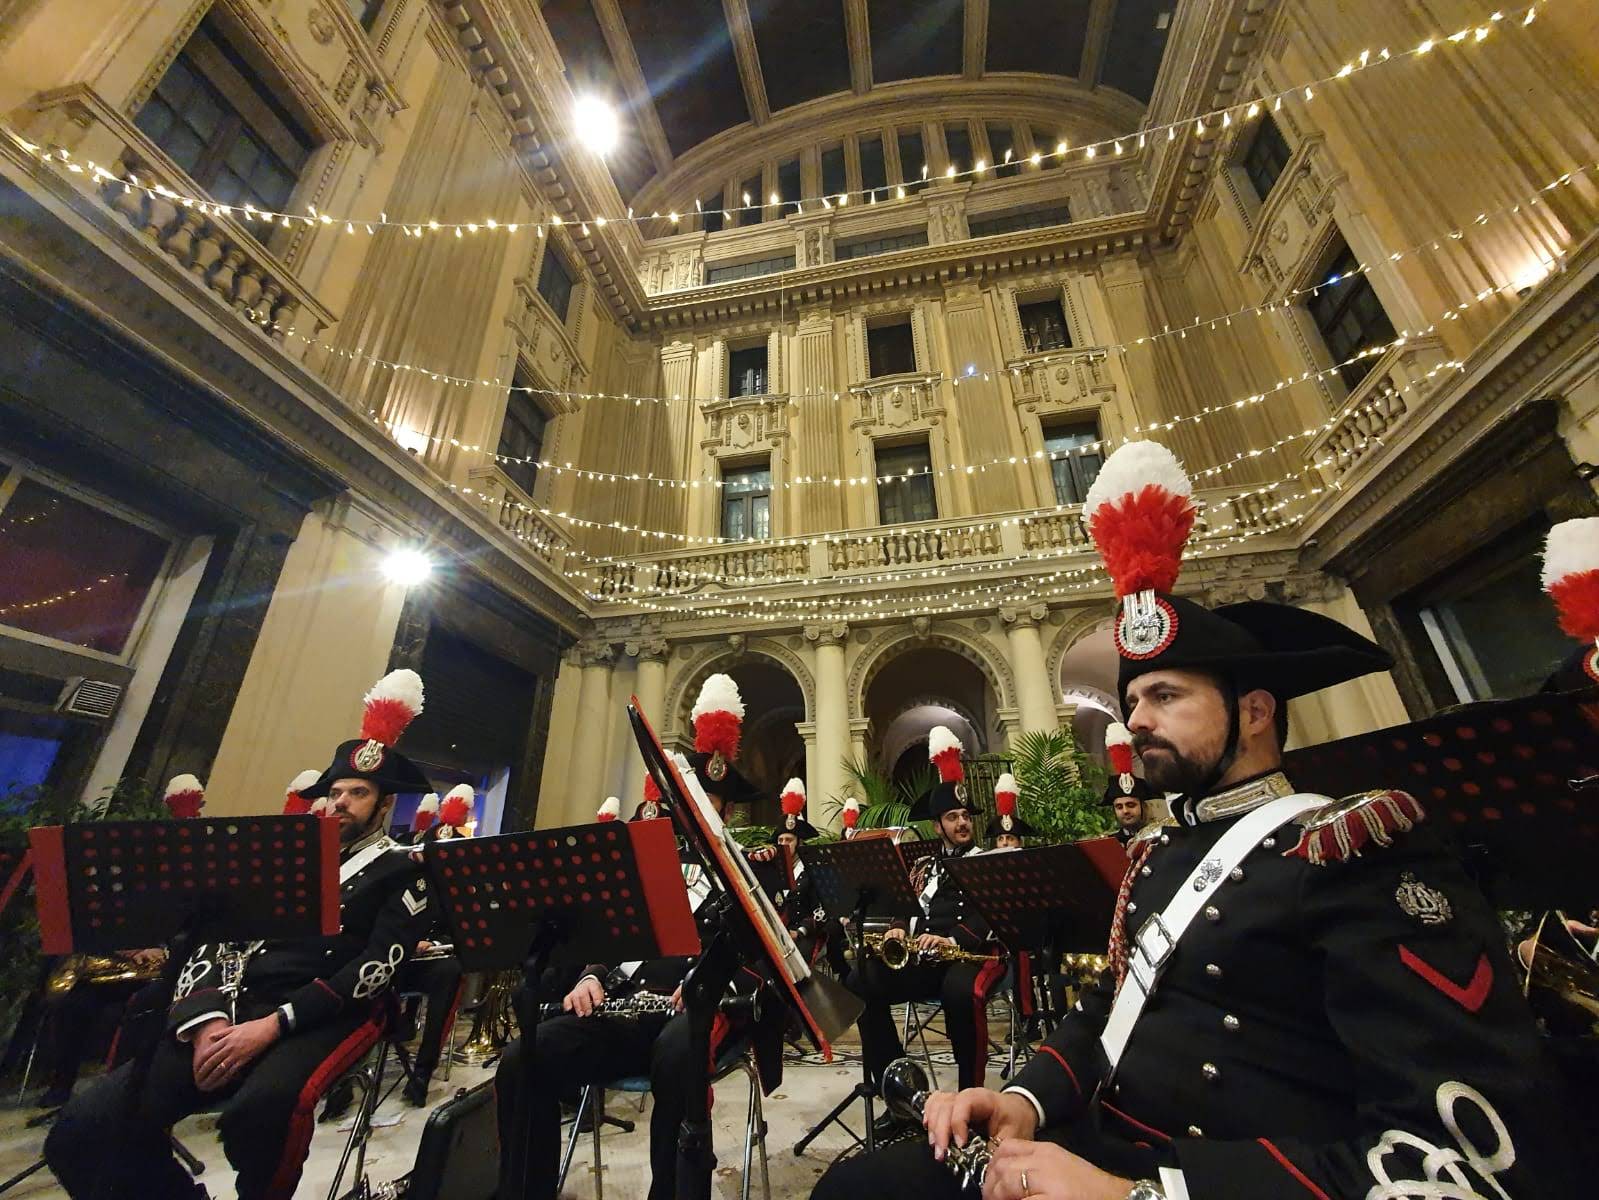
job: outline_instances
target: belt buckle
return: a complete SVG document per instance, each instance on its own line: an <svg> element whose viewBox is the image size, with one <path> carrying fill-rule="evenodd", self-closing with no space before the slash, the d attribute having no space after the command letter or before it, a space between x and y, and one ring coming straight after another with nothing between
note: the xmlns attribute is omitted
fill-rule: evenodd
<svg viewBox="0 0 1599 1200"><path fill-rule="evenodd" d="M1156 913L1145 921L1133 941L1133 953L1129 962L1128 977L1134 980L1146 995L1151 991L1164 967L1176 948L1176 941L1172 936L1160 913ZM1160 944L1157 949L1151 949L1157 938Z"/></svg>

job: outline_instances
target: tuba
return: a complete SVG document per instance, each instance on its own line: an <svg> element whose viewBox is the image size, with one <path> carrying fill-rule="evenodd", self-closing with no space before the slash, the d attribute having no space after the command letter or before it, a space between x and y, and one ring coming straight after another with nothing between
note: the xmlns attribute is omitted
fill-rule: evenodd
<svg viewBox="0 0 1599 1200"><path fill-rule="evenodd" d="M452 1055L453 1062L467 1066L485 1065L497 1060L511 1038L514 1019L514 994L523 974L518 970L504 970L494 974L477 1008L470 1037Z"/></svg>

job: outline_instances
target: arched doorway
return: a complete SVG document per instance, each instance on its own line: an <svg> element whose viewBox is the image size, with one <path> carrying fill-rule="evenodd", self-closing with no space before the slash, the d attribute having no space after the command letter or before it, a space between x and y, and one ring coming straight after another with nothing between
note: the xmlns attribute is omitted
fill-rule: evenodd
<svg viewBox="0 0 1599 1200"><path fill-rule="evenodd" d="M862 706L874 735L868 745L868 766L895 779L906 779L927 769L927 735L934 726L945 725L960 738L968 755L982 754L1000 745L1003 735L998 722L999 699L988 676L977 664L952 649L936 644L909 642L875 671L867 685Z"/></svg>

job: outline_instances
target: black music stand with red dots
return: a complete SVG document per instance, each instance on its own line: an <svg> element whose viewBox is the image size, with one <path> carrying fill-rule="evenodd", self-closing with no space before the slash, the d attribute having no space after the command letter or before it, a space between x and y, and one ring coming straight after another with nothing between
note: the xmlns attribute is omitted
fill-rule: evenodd
<svg viewBox="0 0 1599 1200"><path fill-rule="evenodd" d="M551 966L602 960L612 962L695 955L702 947L679 863L672 821L659 819L633 822L610 821L563 828L429 843L423 857L452 935L456 953L466 970L522 969L525 978L518 1005L523 1071L518 1094L527 1102L538 1083L536 1029L545 974ZM501 1194L521 1194L527 1190L527 1180L501 1182ZM525 1115L516 1114L514 1128L525 1128Z"/></svg>
<svg viewBox="0 0 1599 1200"><path fill-rule="evenodd" d="M1590 910L1599 900L1599 742L1599 690L1478 703L1411 723L1295 751L1285 756L1285 770L1297 788L1338 797L1370 790L1399 789L1416 796L1442 833L1465 851L1479 882L1498 908Z"/></svg>

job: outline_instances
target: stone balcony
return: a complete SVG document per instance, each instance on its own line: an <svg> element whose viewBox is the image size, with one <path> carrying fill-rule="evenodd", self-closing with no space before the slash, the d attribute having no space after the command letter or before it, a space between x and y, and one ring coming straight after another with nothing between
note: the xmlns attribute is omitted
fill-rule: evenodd
<svg viewBox="0 0 1599 1200"><path fill-rule="evenodd" d="M1447 354L1440 339L1433 336L1411 339L1386 351L1376 360L1369 373L1349 395L1333 425L1310 444L1305 455L1307 463L1315 465L1328 485L1343 484L1352 470L1403 425L1410 413L1417 409L1431 390L1449 374Z"/></svg>
<svg viewBox="0 0 1599 1200"><path fill-rule="evenodd" d="M222 305L275 341L290 358L305 359L312 341L324 338L336 318L320 303L236 210L195 202L202 190L126 117L85 86L74 86L42 94L33 101L25 128L44 150L59 146L71 151L89 186L111 208L185 270ZM258 222L262 237L280 234L279 241L293 242L291 230Z"/></svg>
<svg viewBox="0 0 1599 1200"><path fill-rule="evenodd" d="M765 586L861 588L876 585L879 573L927 570L958 566L980 576L986 566L997 572L1024 558L1089 557L1094 551L1078 505L1019 512L847 530L803 540L735 543L717 547L664 552L601 565L599 594L618 606L665 592L700 592L713 599L718 587L740 589ZM1204 490L1196 495L1202 509L1195 525L1197 540L1267 532L1277 524L1274 498L1247 487Z"/></svg>
<svg viewBox="0 0 1599 1200"><path fill-rule="evenodd" d="M566 566L572 543L570 535L534 508L532 499L515 484L497 463L473 468L468 473L468 484L461 492L491 513L499 526L525 546L534 557L558 571Z"/></svg>

